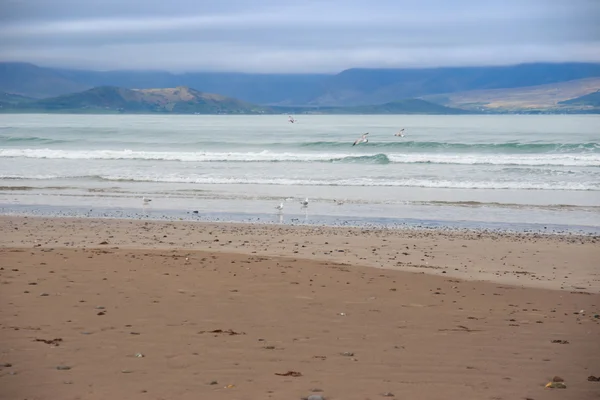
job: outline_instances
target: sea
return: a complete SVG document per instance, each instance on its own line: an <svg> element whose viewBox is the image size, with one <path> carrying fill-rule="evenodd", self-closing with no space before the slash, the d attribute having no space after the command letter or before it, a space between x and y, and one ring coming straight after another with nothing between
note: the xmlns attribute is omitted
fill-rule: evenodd
<svg viewBox="0 0 600 400"><path fill-rule="evenodd" d="M178 220L402 228L485 229L509 231L590 234L600 234L600 115L298 115L292 124L286 115L235 116L231 115L81 115L59 114L0 114L0 214ZM353 146L354 141L368 131L368 142ZM404 127L404 138L393 135ZM308 198L308 207L300 203Z"/></svg>

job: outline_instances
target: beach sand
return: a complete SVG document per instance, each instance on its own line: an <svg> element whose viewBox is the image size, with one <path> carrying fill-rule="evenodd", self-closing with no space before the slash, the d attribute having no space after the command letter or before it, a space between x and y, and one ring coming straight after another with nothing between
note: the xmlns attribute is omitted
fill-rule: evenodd
<svg viewBox="0 0 600 400"><path fill-rule="evenodd" d="M1 306L0 311L0 399L299 399L314 394L335 400L392 398L427 399L600 399L600 382L587 381L590 375L600 376L600 247L598 238L435 231L414 231L109 220L0 217ZM565 379L566 389L550 389L543 387L555 376Z"/></svg>

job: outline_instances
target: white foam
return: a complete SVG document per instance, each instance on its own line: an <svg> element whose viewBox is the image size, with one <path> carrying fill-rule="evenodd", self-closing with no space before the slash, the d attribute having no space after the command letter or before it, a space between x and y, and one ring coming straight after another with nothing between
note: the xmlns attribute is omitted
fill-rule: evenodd
<svg viewBox="0 0 600 400"><path fill-rule="evenodd" d="M91 160L157 160L191 162L271 162L275 161L290 162L318 162L337 161L359 157L376 157L379 153L364 154L360 153L296 153L288 152L282 153L266 151L254 152L173 152L151 151L114 150L65 150L43 149L0 149L0 157L51 159ZM600 154L525 154L517 155L477 153L471 154L394 153L386 155L391 163L421 163L475 165L480 164L503 165L521 165L540 166L544 165L565 166L585 166L600 167Z"/></svg>
<svg viewBox="0 0 600 400"><path fill-rule="evenodd" d="M151 182L203 184L214 185L225 184L244 184L294 186L373 186L437 188L464 189L501 189L524 190L558 190L581 191L600 191L600 182L530 182L508 181L504 182L490 181L449 180L417 179L410 178L393 180L389 179L356 178L346 179L312 179L241 177L232 178L226 177L214 177L194 175L168 174L162 174L148 175L132 172L117 175L81 176L74 174L69 176L61 175L23 175L19 174L5 175L0 175L0 179L30 179L39 180L62 179L101 179L111 181Z"/></svg>

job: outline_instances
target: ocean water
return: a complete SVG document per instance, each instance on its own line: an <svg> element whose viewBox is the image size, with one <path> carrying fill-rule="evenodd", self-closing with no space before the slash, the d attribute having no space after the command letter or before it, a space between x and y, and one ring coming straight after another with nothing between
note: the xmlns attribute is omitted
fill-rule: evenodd
<svg viewBox="0 0 600 400"><path fill-rule="evenodd" d="M0 115L0 207L3 213L90 209L150 216L192 214L195 218L252 219L264 221L385 221L471 226L503 226L508 228L553 226L569 229L584 229L600 232L600 116L589 115L415 116L298 116L296 124L289 123L286 115L266 116L53 115L4 115ZM369 131L369 143L352 146L354 140ZM309 207L301 208L299 200L309 197ZM394 137L399 128L405 128L405 137ZM281 202L285 203L282 214L274 208ZM153 200L144 205L142 195Z"/></svg>

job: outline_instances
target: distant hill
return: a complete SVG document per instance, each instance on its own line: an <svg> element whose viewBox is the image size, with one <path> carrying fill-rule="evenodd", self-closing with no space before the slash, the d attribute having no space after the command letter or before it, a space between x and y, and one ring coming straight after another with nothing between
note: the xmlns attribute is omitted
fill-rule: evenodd
<svg viewBox="0 0 600 400"><path fill-rule="evenodd" d="M600 64L576 63L550 64L541 63L496 67L472 67L417 69L352 69L344 71L328 79L323 85L322 93L310 102L316 105L356 105L379 104L406 98L421 97L434 94L454 93L475 90L525 87L600 76Z"/></svg>
<svg viewBox="0 0 600 400"><path fill-rule="evenodd" d="M451 107L484 111L528 110L535 109L557 110L562 109L564 105L579 105L579 103L569 100L595 92L600 89L600 78L588 78L542 85L503 89L479 90L431 95L422 97L425 100Z"/></svg>
<svg viewBox="0 0 600 400"><path fill-rule="evenodd" d="M155 89L130 89L108 86L101 86L80 92L42 99L32 99L16 95L4 94L0 96L7 99L2 106L1 112L113 113L162 113L185 114L314 114L462 114L468 111L443 106L420 99L407 99L380 105L349 107L300 107L278 106L259 106L230 97L202 92L186 87Z"/></svg>
<svg viewBox="0 0 600 400"><path fill-rule="evenodd" d="M133 113L220 114L253 114L264 113L268 109L228 97L201 92L185 87L158 89L128 89L116 87L103 86L72 94L15 104L13 107L14 111L70 112L110 112Z"/></svg>
<svg viewBox="0 0 600 400"><path fill-rule="evenodd" d="M459 114L476 113L476 111L470 111L448 107L433 103L420 99L407 99L378 105L343 107L280 107L276 106L270 107L275 111L293 114L445 114Z"/></svg>
<svg viewBox="0 0 600 400"><path fill-rule="evenodd" d="M568 100L560 102L560 104L568 105L587 106L596 107L600 107L600 90L599 90L592 93Z"/></svg>
<svg viewBox="0 0 600 400"><path fill-rule="evenodd" d="M157 71L93 71L46 68L24 63L0 63L0 91L40 98L78 92L100 86L110 86L131 89L170 88L182 86L197 88L203 92L217 93L251 103L269 106L304 106L319 107L364 106L384 104L405 99L422 98L428 100L428 96L458 93L479 90L515 89L592 78L600 78L600 64L586 63L542 63L489 67L459 67L396 69L349 69L336 74L259 74L203 72L179 74Z"/></svg>

